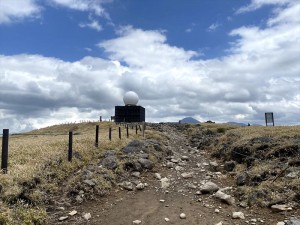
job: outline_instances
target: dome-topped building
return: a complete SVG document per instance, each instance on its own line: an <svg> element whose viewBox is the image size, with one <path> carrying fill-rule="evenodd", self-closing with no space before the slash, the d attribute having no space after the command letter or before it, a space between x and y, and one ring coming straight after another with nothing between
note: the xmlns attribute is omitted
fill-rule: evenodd
<svg viewBox="0 0 300 225"><path fill-rule="evenodd" d="M125 106L136 105L137 105L138 101L139 101L139 97L138 96L135 92L131 91L127 92L126 92L123 98L123 99Z"/></svg>
<svg viewBox="0 0 300 225"><path fill-rule="evenodd" d="M115 122L144 122L145 120L145 110L142 106L138 106L137 103L139 102L139 98L137 94L136 93L132 91L127 91L129 92L126 92L123 98L123 99L125 106L115 106Z"/></svg>

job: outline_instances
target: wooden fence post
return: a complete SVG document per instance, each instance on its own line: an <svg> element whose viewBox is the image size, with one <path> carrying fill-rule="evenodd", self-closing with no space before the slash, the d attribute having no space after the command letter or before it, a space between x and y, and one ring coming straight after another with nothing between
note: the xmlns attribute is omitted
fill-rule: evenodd
<svg viewBox="0 0 300 225"><path fill-rule="evenodd" d="M121 127L119 127L119 139L121 139Z"/></svg>
<svg viewBox="0 0 300 225"><path fill-rule="evenodd" d="M8 160L8 147L9 133L9 129L3 129L2 144L2 156L1 167L3 174L7 174Z"/></svg>
<svg viewBox="0 0 300 225"><path fill-rule="evenodd" d="M129 138L129 134L128 125L126 127L126 132L127 138Z"/></svg>
<svg viewBox="0 0 300 225"><path fill-rule="evenodd" d="M96 125L96 132L95 143L95 147L98 147L98 143L99 133L99 125Z"/></svg>
<svg viewBox="0 0 300 225"><path fill-rule="evenodd" d="M143 126L143 136L144 138L145 134L146 125L144 121Z"/></svg>
<svg viewBox="0 0 300 225"><path fill-rule="evenodd" d="M112 128L110 126L109 131L109 138L110 142L112 137L111 136L112 132Z"/></svg>
<svg viewBox="0 0 300 225"><path fill-rule="evenodd" d="M73 131L69 131L69 142L68 157L68 161L72 161L72 151L73 137Z"/></svg>

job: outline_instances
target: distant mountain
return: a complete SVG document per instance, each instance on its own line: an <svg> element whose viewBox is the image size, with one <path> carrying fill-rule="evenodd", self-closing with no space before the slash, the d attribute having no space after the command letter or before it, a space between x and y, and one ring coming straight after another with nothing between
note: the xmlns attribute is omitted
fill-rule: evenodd
<svg viewBox="0 0 300 225"><path fill-rule="evenodd" d="M191 117L187 117L179 121L182 123L185 123L196 124L201 122Z"/></svg>
<svg viewBox="0 0 300 225"><path fill-rule="evenodd" d="M227 122L227 124L237 125L242 126L248 126L248 124L235 122Z"/></svg>

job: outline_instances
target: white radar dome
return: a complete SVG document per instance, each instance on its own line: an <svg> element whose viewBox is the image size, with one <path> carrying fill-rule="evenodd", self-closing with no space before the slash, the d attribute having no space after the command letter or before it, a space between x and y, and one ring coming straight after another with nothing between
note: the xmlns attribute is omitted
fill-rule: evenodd
<svg viewBox="0 0 300 225"><path fill-rule="evenodd" d="M131 91L130 91L126 93L125 94L123 98L123 102L124 100L125 105L137 105L138 101L139 101L139 97L138 96L135 92Z"/></svg>

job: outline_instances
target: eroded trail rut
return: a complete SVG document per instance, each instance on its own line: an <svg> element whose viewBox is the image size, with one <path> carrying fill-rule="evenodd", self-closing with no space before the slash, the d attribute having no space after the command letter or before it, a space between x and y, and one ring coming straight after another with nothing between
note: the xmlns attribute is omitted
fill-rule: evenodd
<svg viewBox="0 0 300 225"><path fill-rule="evenodd" d="M142 190L129 191L118 188L112 191L110 195L102 198L98 201L85 202L79 205L71 206L69 210L75 210L79 213L65 221L55 223L64 224L84 224L129 225L138 220L143 224L151 225L168 224L174 224L178 225L185 224L217 225L236 224L276 224L280 219L284 219L284 215L272 215L269 209L248 209L240 207L237 204L229 205L217 199L211 194L200 194L199 189L204 183L210 181L216 184L221 188L230 187L234 179L223 175L219 172L212 172L208 169L209 163L208 153L204 151L200 151L195 148L190 147L186 136L171 127L164 127L162 131L169 139L166 149L173 151L173 155L162 159L162 161L156 164L153 171L143 172L136 181L149 184ZM159 173L162 178L167 178L170 186L164 189L160 180L155 177L154 173ZM243 212L246 219L232 219L232 212ZM88 222L80 216L85 213L90 213L92 217ZM183 213L187 216L183 219L179 216ZM226 193L230 194L230 189ZM57 220L57 217L52 221Z"/></svg>

